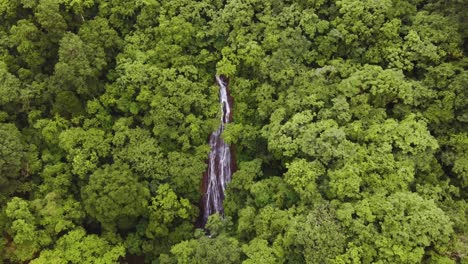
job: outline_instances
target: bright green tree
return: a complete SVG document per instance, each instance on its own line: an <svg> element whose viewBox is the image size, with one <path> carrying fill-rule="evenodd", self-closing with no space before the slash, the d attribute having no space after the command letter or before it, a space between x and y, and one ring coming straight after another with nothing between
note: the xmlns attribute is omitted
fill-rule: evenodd
<svg viewBox="0 0 468 264"><path fill-rule="evenodd" d="M94 234L88 235L84 229L80 228L68 233L59 239L53 249L49 249L42 251L38 258L31 261L34 264L59 263L104 263L109 264L118 262L125 254L125 248L120 244L115 245Z"/></svg>
<svg viewBox="0 0 468 264"><path fill-rule="evenodd" d="M104 228L110 228L115 227L128 228L132 226L137 218L146 214L146 210L148 205L149 193L148 189L130 170L127 164L112 164L96 170L89 178L89 182L81 189L81 194L86 211L89 215L100 222Z"/></svg>

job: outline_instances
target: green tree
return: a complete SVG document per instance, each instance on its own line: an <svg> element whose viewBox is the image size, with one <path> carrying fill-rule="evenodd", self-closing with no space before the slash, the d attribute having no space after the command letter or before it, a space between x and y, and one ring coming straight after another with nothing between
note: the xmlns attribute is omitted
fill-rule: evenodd
<svg viewBox="0 0 468 264"><path fill-rule="evenodd" d="M284 241L284 247L286 252L284 259L291 261L295 261L303 263L333 263L335 257L343 253L346 247L346 231L336 217L335 212L329 204L317 205L311 210L306 210L305 214L298 215L291 223L290 227L286 233Z"/></svg>
<svg viewBox="0 0 468 264"><path fill-rule="evenodd" d="M9 73L7 66L4 62L0 62L0 103L6 111L9 107L8 106L12 104L14 106L21 102L21 84L20 80L13 75L14 74Z"/></svg>
<svg viewBox="0 0 468 264"><path fill-rule="evenodd" d="M72 172L77 175L82 179L85 179L88 175L96 170L100 164L100 158L108 157L110 150L110 144L111 138L107 138L105 131L93 128L86 130L79 128L71 128L59 134L59 143L61 148L66 151L68 159L72 166Z"/></svg>
<svg viewBox="0 0 468 264"><path fill-rule="evenodd" d="M344 226L350 230L353 236L344 254L336 258L337 263L347 263L355 261L372 262L397 262L420 263L426 251L430 247L437 252L444 252L453 232L450 220L446 215L433 201L424 199L417 194L406 192L400 192L387 197L377 195L359 202L354 205L344 203L337 212L337 218L343 222Z"/></svg>
<svg viewBox="0 0 468 264"><path fill-rule="evenodd" d="M178 263L184 264L193 263L199 264L204 263L240 263L240 250L238 241L234 238L223 235L215 238L202 237L197 240L184 241L172 247L171 252L175 257Z"/></svg>
<svg viewBox="0 0 468 264"><path fill-rule="evenodd" d="M59 263L114 263L118 262L120 258L124 257L125 253L125 248L121 245L117 244L117 246L94 234L88 235L84 229L80 228L68 233L59 239L53 249L49 249L42 251L39 257L31 261L32 264Z"/></svg>
<svg viewBox="0 0 468 264"><path fill-rule="evenodd" d="M160 147L158 147L158 142L151 134L149 131L141 128L133 129L128 129L128 127L118 127L123 122L116 122L114 128L116 131L112 141L113 145L113 156L115 161L120 161L129 164L131 169L140 177L149 181L153 181L160 182L164 180L168 177L167 167L167 162Z"/></svg>
<svg viewBox="0 0 468 264"><path fill-rule="evenodd" d="M243 252L247 255L247 259L241 263L245 264L268 264L281 263L278 256L278 253L268 245L268 241L260 239L254 239L247 245L243 245L242 248Z"/></svg>
<svg viewBox="0 0 468 264"><path fill-rule="evenodd" d="M294 188L294 189L299 195L302 201L302 204L307 204L321 198L317 186L317 179L325 174L325 169L323 165L318 161L308 162L303 159L293 161L293 162L287 165L288 172L284 174L285 181Z"/></svg>
<svg viewBox="0 0 468 264"><path fill-rule="evenodd" d="M158 187L156 196L152 198L152 202L148 209L150 210L149 217L149 223L145 233L149 238L162 237L167 237L170 231L169 228L182 220L187 220L193 217L192 208L188 200L183 198L178 198L171 188L168 184L163 184Z"/></svg>
<svg viewBox="0 0 468 264"><path fill-rule="evenodd" d="M17 64L24 62L23 68L26 67L34 71L39 71L39 67L45 63L46 59L43 54L47 54L45 50L47 42L45 42L45 38L44 34L35 24L30 21L25 19L21 19L15 25L10 28L10 47L15 48L19 55L17 58L21 62Z"/></svg>
<svg viewBox="0 0 468 264"><path fill-rule="evenodd" d="M100 222L105 229L110 229L114 227L128 228L132 226L137 218L146 214L146 210L148 205L149 191L147 187L142 183L138 179L130 170L127 164L113 164L111 165L106 165L102 168L98 169L90 176L88 184L82 188L81 193L82 199L87 213L92 217Z"/></svg>
<svg viewBox="0 0 468 264"><path fill-rule="evenodd" d="M33 145L27 145L23 136L14 124L4 123L0 123L0 188L1 192L0 197L0 204L4 204L4 202L10 198L9 196L15 193L25 193L31 190L33 185L31 181L31 177L40 167L40 163L37 158L37 154Z"/></svg>
<svg viewBox="0 0 468 264"><path fill-rule="evenodd" d="M30 260L43 248L51 244L52 239L45 231L41 229L37 222L36 217L30 208L30 203L18 197L14 197L11 201L9 201L6 207L6 215L11 223L6 231L13 239L6 248L5 252L8 259L14 262L21 262Z"/></svg>
<svg viewBox="0 0 468 264"><path fill-rule="evenodd" d="M34 215L38 218L38 223L51 237L55 237L64 232L65 231L71 230L82 224L85 213L80 202L76 201L72 196L63 196L55 192L49 192L41 199L36 199L31 202L31 207L34 211Z"/></svg>
<svg viewBox="0 0 468 264"><path fill-rule="evenodd" d="M35 8L35 17L42 28L44 30L47 32L47 36L51 42L58 42L64 34L67 28L67 24L60 11L60 5L57 1L45 0L40 0Z"/></svg>
<svg viewBox="0 0 468 264"><path fill-rule="evenodd" d="M60 41L60 47L58 53L59 61L55 64L54 81L56 84L57 91L68 90L85 97L96 95L98 91L97 75L95 70L92 66L92 62L88 59L86 46L82 39L78 35L71 33L66 33Z"/></svg>

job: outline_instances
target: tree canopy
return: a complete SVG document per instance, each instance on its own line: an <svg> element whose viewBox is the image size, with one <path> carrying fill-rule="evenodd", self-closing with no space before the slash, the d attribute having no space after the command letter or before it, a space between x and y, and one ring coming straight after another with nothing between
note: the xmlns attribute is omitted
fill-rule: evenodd
<svg viewBox="0 0 468 264"><path fill-rule="evenodd" d="M468 263L468 58L468 6L464 0L262 0L8 0L0 0L0 230L0 263L269 263ZM220 108L216 80L218 74L228 80L229 92L234 100L232 122L226 125L221 137L232 147L237 167L225 191L224 213L212 215L203 229L197 228L203 176L210 148L207 138L220 124Z"/></svg>

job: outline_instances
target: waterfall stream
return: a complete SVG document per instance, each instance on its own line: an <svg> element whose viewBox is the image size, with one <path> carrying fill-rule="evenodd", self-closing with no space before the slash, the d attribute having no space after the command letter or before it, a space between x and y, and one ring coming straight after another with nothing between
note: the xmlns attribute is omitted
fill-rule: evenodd
<svg viewBox="0 0 468 264"><path fill-rule="evenodd" d="M208 167L203 177L202 189L203 193L200 211L201 209L199 226L204 227L210 215L216 213L223 214L223 208L224 192L226 188L226 185L231 179L234 166L234 162L230 147L221 137L221 135L224 130L226 124L232 121L232 112L231 112L233 100L229 93L228 88L227 79L222 76L216 76L216 81L219 87L219 97L222 114L220 127L210 135L209 142L211 150L208 161Z"/></svg>

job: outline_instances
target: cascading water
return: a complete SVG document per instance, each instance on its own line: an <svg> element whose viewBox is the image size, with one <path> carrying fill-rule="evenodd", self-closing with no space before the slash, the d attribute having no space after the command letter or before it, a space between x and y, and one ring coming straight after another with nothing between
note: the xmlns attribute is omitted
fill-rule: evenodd
<svg viewBox="0 0 468 264"><path fill-rule="evenodd" d="M216 76L216 81L219 87L220 102L222 114L220 127L210 135L209 142L211 149L208 162L208 167L203 177L203 181L202 188L203 194L201 202L201 212L199 226L204 227L210 215L216 213L223 214L223 208L224 192L226 188L226 185L231 179L234 166L234 162L231 151L230 146L222 140L221 135L224 130L226 124L232 121L232 115L231 110L233 101L232 97L230 97L227 86L227 79L221 76Z"/></svg>

